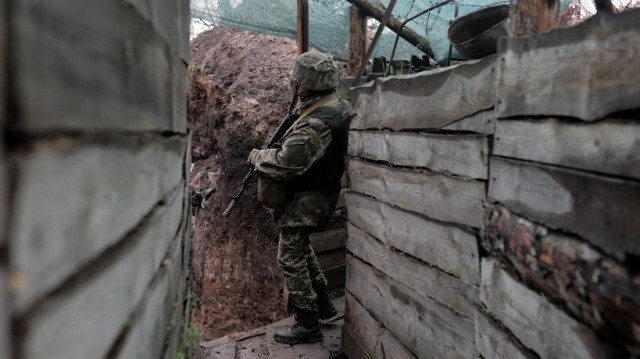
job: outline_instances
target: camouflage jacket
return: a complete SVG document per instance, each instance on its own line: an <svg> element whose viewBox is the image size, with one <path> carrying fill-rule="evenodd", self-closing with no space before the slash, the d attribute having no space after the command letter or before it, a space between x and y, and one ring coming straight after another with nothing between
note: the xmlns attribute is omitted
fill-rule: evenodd
<svg viewBox="0 0 640 359"><path fill-rule="evenodd" d="M273 211L274 220L280 227L321 227L334 210L340 189L339 181L344 171L344 153L346 149L346 137L350 109L348 103L337 96L325 105L317 108L288 132L276 148L252 151L248 159L259 175L283 183L286 189L286 202ZM300 109L310 108L312 103Z"/></svg>

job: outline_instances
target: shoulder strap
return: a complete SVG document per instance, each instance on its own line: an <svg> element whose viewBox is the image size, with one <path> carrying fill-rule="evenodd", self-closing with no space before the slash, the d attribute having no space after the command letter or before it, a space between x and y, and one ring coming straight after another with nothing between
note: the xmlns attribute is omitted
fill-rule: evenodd
<svg viewBox="0 0 640 359"><path fill-rule="evenodd" d="M303 121L307 117L314 111L320 107L325 105L331 101L337 98L337 92L333 92L319 100L302 113L294 123L288 129L283 137L285 137Z"/></svg>

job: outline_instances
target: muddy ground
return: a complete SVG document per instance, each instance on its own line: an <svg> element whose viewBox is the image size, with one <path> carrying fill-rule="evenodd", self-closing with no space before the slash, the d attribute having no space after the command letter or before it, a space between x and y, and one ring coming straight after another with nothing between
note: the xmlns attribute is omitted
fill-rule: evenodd
<svg viewBox="0 0 640 359"><path fill-rule="evenodd" d="M196 211L193 230L192 290L201 301L194 313L194 322L201 332L203 340L210 340L234 332L247 330L269 324L285 317L282 278L276 262L278 232L268 212L255 198L255 181L247 189L228 219L221 215L249 169L246 159L251 149L261 147L268 139L286 113L290 101L289 78L290 70L296 55L296 45L294 40L217 27L201 34L191 42L191 57L189 115L193 138L192 149L192 187L194 191L216 188L212 198Z"/></svg>

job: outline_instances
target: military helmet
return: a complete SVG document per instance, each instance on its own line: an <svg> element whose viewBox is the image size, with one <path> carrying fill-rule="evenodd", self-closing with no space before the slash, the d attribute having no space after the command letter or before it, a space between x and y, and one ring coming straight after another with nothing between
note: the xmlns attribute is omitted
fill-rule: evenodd
<svg viewBox="0 0 640 359"><path fill-rule="evenodd" d="M319 52L307 52L298 56L294 62L293 71L293 75L296 79L300 87L316 91L321 91L334 88L338 85L339 71L337 65L331 55Z"/></svg>

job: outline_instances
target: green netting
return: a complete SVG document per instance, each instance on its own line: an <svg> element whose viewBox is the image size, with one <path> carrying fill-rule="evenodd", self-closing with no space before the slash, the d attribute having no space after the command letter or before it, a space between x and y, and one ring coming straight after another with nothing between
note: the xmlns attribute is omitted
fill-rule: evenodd
<svg viewBox="0 0 640 359"><path fill-rule="evenodd" d="M297 0L191 0L191 12L193 20L211 24L222 24L237 28L263 33L296 38L297 10ZM339 59L344 60L348 58L348 24L349 8L353 5L345 0L309 0L309 43L321 51L332 53ZM454 18L455 8L453 2L426 13L405 25L419 34L428 38L435 55L435 60L442 64L448 59L449 43L447 37L447 31L450 21ZM394 17L403 21L441 2L440 1L424 0L398 0L392 12ZM458 0L458 17L484 7L509 2L504 0ZM374 51L374 57L390 57L395 40L396 34L388 29L385 29ZM413 55L422 56L423 52L404 40L399 40L394 58L407 60ZM377 1L384 9L390 2L389 0ZM561 8L566 7L571 0L563 0ZM452 58L458 57L454 50Z"/></svg>

